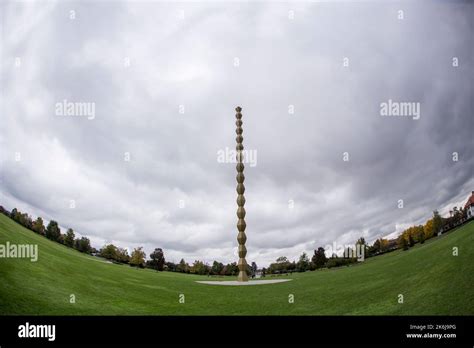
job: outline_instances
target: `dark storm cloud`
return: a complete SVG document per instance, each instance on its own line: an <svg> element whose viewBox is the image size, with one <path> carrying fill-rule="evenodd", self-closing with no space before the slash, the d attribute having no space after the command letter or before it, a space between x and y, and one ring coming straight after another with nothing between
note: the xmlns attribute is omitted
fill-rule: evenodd
<svg viewBox="0 0 474 348"><path fill-rule="evenodd" d="M333 243L353 243L360 235L371 241L427 219L433 210L463 201L474 185L472 90L472 5L425 2L414 5L406 3L236 3L223 5L208 3L70 3L65 4L9 3L3 7L5 21L2 39L4 88L4 111L0 135L3 204L55 219L90 237L97 246L109 241L128 247L143 245L148 252L155 247L163 247L169 259L236 260L235 164L217 162L218 151L235 147L234 107L239 103L244 107L244 147L257 151L257 166L245 168L249 260L266 263L283 254L293 259L302 252ZM389 100L421 103L420 120L380 116L380 104ZM55 116L55 104L64 100L95 102L96 118ZM452 57L459 57L459 67L452 67ZM14 67L15 57L21 57L21 67ZM22 154L21 162L14 161L16 151ZM459 162L452 161L453 152L459 153ZM404 209L397 208L398 199L404 200ZM343 152L349 152L350 161L343 161ZM349 67L343 67L343 57L349 58ZM74 200L77 208L69 209L70 200ZM69 19L71 9L75 11L76 19ZM125 152L130 154L130 161L124 161ZM404 20L396 18L403 9ZM292 104L295 114L287 112Z"/></svg>

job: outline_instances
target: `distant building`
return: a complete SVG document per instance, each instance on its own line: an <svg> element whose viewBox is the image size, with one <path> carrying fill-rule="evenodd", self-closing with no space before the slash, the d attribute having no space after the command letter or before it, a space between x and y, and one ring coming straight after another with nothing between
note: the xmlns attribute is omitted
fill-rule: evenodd
<svg viewBox="0 0 474 348"><path fill-rule="evenodd" d="M470 219L474 217L474 191L472 191L471 195L465 205L463 209L467 211L467 219Z"/></svg>

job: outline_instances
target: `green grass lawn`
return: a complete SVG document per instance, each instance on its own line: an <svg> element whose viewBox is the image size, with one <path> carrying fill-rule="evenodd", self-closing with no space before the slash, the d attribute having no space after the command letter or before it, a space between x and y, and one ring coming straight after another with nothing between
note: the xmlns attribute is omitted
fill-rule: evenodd
<svg viewBox="0 0 474 348"><path fill-rule="evenodd" d="M336 269L301 273L288 276L294 280L286 283L244 287L218 286L199 284L195 280L208 280L208 277L138 269L104 262L97 258L85 255L37 235L0 214L0 244L10 243L19 244L31 243L38 244L39 262L32 262L28 259L0 259L0 314L9 315L222 315L474 315L474 221L446 235L432 239L407 251L397 251L370 259L357 265ZM398 294L404 294L404 304L398 304ZM459 247L459 256L452 256L453 247ZM179 294L185 294L185 304L179 303ZM68 302L72 293L76 298L75 305ZM288 301L290 294L294 295L294 304Z"/></svg>

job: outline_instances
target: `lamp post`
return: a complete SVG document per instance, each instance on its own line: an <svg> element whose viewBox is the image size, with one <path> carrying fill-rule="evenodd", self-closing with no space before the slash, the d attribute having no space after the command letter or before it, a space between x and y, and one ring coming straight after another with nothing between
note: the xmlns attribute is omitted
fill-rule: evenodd
<svg viewBox="0 0 474 348"><path fill-rule="evenodd" d="M238 264L239 271L238 280L242 282L248 281L247 270L247 263L245 258L247 251L245 244L247 238L245 232L246 225L245 220L246 211L244 207L245 203L245 199L244 194L245 188L243 183L245 178L243 171L244 171L243 156L243 136L241 107L236 107L236 131L237 135L236 140L236 152L237 166L236 164L237 174L236 178L237 182L237 186L236 190L238 194L237 199L237 214L238 220L237 225L238 233L237 240L239 245L238 250L239 259Z"/></svg>

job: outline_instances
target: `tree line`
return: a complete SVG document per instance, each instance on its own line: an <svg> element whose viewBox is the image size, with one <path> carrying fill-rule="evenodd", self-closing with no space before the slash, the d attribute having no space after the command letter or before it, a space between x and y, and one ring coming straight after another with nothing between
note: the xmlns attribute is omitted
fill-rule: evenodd
<svg viewBox="0 0 474 348"><path fill-rule="evenodd" d="M67 228L66 233L62 233L57 221L51 219L46 227L41 216L33 220L27 213L23 213L16 208L10 212L0 205L0 213L4 214L24 227L48 239L56 242L83 253L94 255L99 255L112 260L122 263L127 263L133 266L140 266L144 265L145 254L141 248L136 248L129 257L127 249L117 248L111 245L107 245L103 248L99 250L92 247L89 238L85 237L76 238L73 228Z"/></svg>
<svg viewBox="0 0 474 348"><path fill-rule="evenodd" d="M440 233L447 231L467 221L467 210L455 207L449 212L450 216L446 218L441 217L438 211L435 210L432 217L423 225L412 226L406 229L396 239L388 239L380 238L374 241L372 245L367 244L362 236L356 241L355 246L359 246L364 249L364 258L372 257L400 249L407 250L418 243L422 244L427 240L436 236ZM329 268L349 265L357 262L357 258L352 256L356 253L349 249L344 250L342 257L334 254L329 257L326 256L326 250L322 247L318 247L310 260L307 254L304 251L297 261L290 262L287 257L283 256L280 257L266 269L262 268L262 276L266 273L275 274L310 271L322 268Z"/></svg>
<svg viewBox="0 0 474 348"><path fill-rule="evenodd" d="M38 217L34 220L26 213L22 213L16 207L10 212L0 206L0 212L30 230L51 240L84 253L102 257L114 263L121 264L128 264L134 267L155 269L154 270L213 276L236 276L239 270L236 262L225 264L215 261L210 265L197 259L190 265L182 258L179 263L166 262L163 249L158 247L149 255L151 259L147 260L143 247L134 248L130 255L127 249L110 244L106 244L99 250L92 247L88 237L76 238L74 230L69 227L63 235L57 221L51 220L45 228L42 217ZM372 245L368 245L363 237L359 238L355 244L355 248L363 248L365 258L376 256L399 249L407 250L418 243L422 244L427 240L436 236L441 232L447 231L467 221L467 210L455 207L450 212L450 216L446 218L441 217L438 211L434 211L432 216L424 225L412 226L406 229L395 239L378 238ZM302 253L298 260L290 262L287 257L283 256L277 258L276 262L272 263L266 268L261 268L260 273L263 277L267 274L275 274L312 271L322 268L330 268L350 265L357 262L354 251L347 247L342 256L338 256L334 252L330 257L326 257L326 250L322 247L318 247L310 259L306 252ZM247 274L254 278L258 271L256 263L252 262L247 268Z"/></svg>
<svg viewBox="0 0 474 348"><path fill-rule="evenodd" d="M45 228L42 217L38 217L34 221L27 213L23 213L16 208L9 212L0 205L0 213L4 214L26 228L42 236L71 248L73 248L81 252L90 254L96 250L91 247L90 240L86 237L76 238L73 229L69 228L63 235L57 221L51 220Z"/></svg>
<svg viewBox="0 0 474 348"><path fill-rule="evenodd" d="M57 221L52 220L45 226L42 218L38 216L35 220L26 213L23 213L15 208L10 212L0 205L0 213L7 216L24 227L48 239L77 250L77 251L95 256L100 256L114 263L121 264L126 264L140 268L148 268L160 271L166 271L204 275L237 275L239 271L236 261L225 265L215 260L211 266L202 261L196 260L190 266L183 258L179 263L167 262L166 263L163 248L157 248L149 255L150 259L146 261L146 255L142 247L137 247L129 254L128 250L111 244L106 244L99 250L91 246L90 240L86 237L76 238L73 228L67 228L66 233L62 233ZM247 272L249 276L255 276L258 267L254 261L251 266L248 266Z"/></svg>

